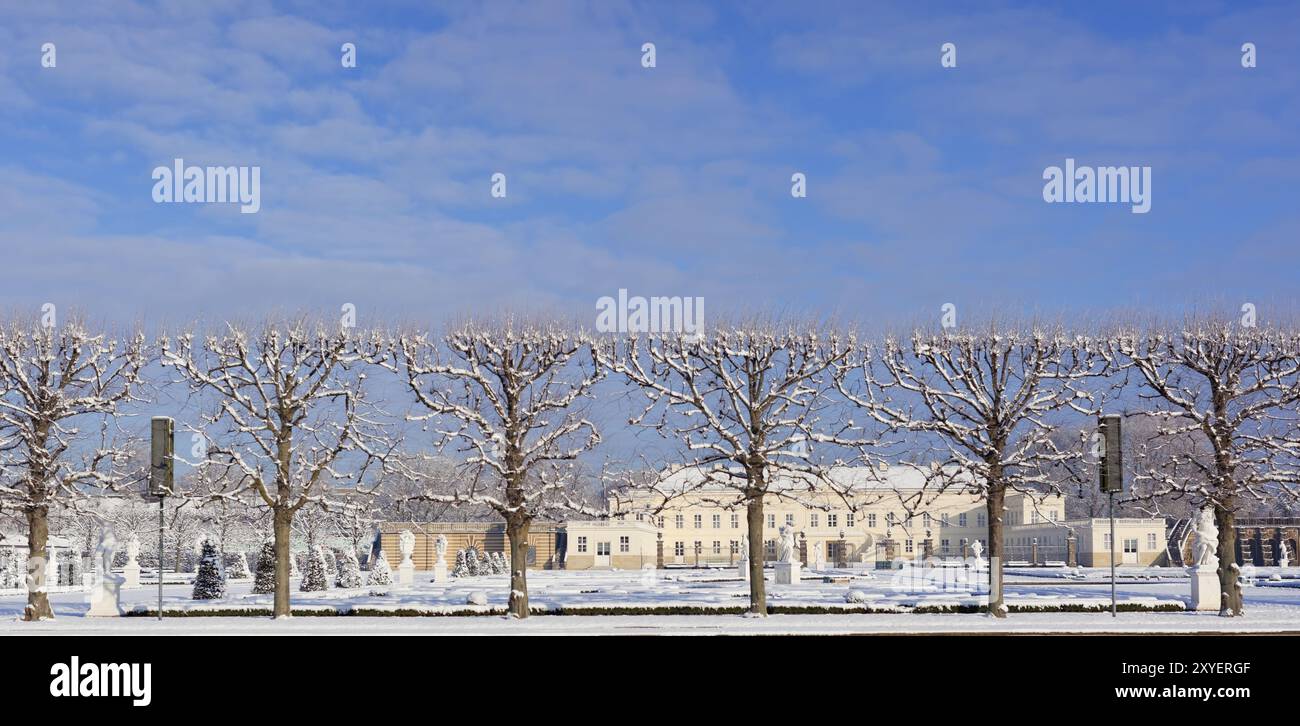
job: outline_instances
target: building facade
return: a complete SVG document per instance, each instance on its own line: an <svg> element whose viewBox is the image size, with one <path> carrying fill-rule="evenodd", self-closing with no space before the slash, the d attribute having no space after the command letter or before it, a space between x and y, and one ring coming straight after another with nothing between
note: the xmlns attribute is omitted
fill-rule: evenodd
<svg viewBox="0 0 1300 726"><path fill-rule="evenodd" d="M647 567L661 567L658 530L644 519L625 518L621 519L587 520L568 521L565 525L567 549L564 558L564 570L616 569L627 570L638 570Z"/></svg>
<svg viewBox="0 0 1300 726"><path fill-rule="evenodd" d="M780 527L792 527L797 531L801 559L808 565L893 567L900 561L928 557L970 557L978 540L983 551L989 549L986 505L978 495L956 485L940 492L927 486L927 473L915 468L871 469L863 467L836 469L832 475L840 478L832 491L824 487L809 489L807 482L776 483L764 503L764 560L776 560ZM662 548L661 566L729 566L739 561L742 538L747 534L746 511L736 500L737 492L722 487L702 485L689 479L697 474L689 471L678 474L680 490L665 502L662 494L644 493L610 502L613 515L645 523L655 531ZM1007 526L1063 521L1065 508L1062 496L1012 493L1006 496Z"/></svg>
<svg viewBox="0 0 1300 726"><path fill-rule="evenodd" d="M504 523L495 521L477 522L385 522L380 525L376 545L381 548L391 567L396 568L402 560L399 540L402 530L410 530L416 539L412 560L416 570L432 570L437 559L435 543L439 534L445 535L448 543L445 557L449 567L454 566L456 551L474 548L481 553L499 552L509 561L510 554ZM565 532L560 524L547 522L534 522L529 530L527 563L529 569L561 569Z"/></svg>
<svg viewBox="0 0 1300 726"><path fill-rule="evenodd" d="M929 485L932 473L914 467L898 466L888 468L846 467L833 470L834 486L812 486L806 481L775 482L764 502L763 541L764 561L776 561L781 527L795 529L800 559L806 566L892 568L917 559L972 557L978 549L986 558L989 547L986 502L968 487L952 486L942 490ZM704 483L700 470L682 470L669 478L664 486L671 496L644 491L610 499L608 519L571 520L562 524L534 523L529 540L530 568L582 570L733 566L740 562L748 515L735 490ZM1065 520L1065 500L1060 494L1011 492L1005 495L1003 541L1006 565L1109 566L1111 545L1108 519ZM433 541L440 532L448 537L449 565L457 550L476 547L482 552L509 552L503 525L495 522L414 524L390 522L383 525L381 540L387 558L394 567L400 560L397 537L404 528L416 535L415 568L431 569L434 559ZM1170 565L1163 519L1116 519L1116 561L1120 566Z"/></svg>

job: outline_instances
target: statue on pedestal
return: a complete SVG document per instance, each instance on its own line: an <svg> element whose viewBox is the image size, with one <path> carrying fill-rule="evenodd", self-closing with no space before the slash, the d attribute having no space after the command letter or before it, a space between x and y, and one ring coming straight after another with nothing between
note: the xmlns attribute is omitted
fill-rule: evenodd
<svg viewBox="0 0 1300 726"><path fill-rule="evenodd" d="M415 535L408 528L399 534L399 551L402 558L398 567L398 584L408 585L412 584L414 579L414 565L412 559L415 546Z"/></svg>
<svg viewBox="0 0 1300 726"><path fill-rule="evenodd" d="M119 617L122 613L120 602L120 589L124 578L112 574L112 566L118 542L112 526L107 526L102 531L96 548L94 581L89 596L91 607L86 616L93 617Z"/></svg>
<svg viewBox="0 0 1300 726"><path fill-rule="evenodd" d="M436 561L434 565L434 573L433 582L437 583L441 582L445 582L449 579L445 555L448 545L448 541L445 534L439 533L435 540L435 545Z"/></svg>
<svg viewBox="0 0 1300 726"><path fill-rule="evenodd" d="M779 562L790 562L795 560L796 544L795 532L793 526L782 526L779 530L780 539L779 542Z"/></svg>
<svg viewBox="0 0 1300 726"><path fill-rule="evenodd" d="M1214 520L1213 507L1207 506L1202 510L1193 524L1193 566L1209 569L1217 569L1219 562L1217 554L1219 532Z"/></svg>

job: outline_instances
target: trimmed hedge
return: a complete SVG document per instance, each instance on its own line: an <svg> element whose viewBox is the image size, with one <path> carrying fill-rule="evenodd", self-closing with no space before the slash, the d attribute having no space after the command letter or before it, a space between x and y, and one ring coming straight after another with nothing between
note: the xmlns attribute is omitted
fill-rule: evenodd
<svg viewBox="0 0 1300 726"><path fill-rule="evenodd" d="M721 615L741 615L749 610L743 606L712 606L665 605L661 606L563 606L530 608L530 614L538 616ZM768 614L811 615L863 614L973 614L988 613L986 605L929 605L880 608L864 605L837 607L809 605L769 605ZM436 611L413 608L375 608L364 606L291 610L294 617L434 617L501 616L507 613L506 607L459 608ZM244 609L164 609L164 617L271 617L273 611L268 608ZM1109 605L1096 604L1063 603L1058 605L1008 605L1008 613L1018 613L1109 612ZM1168 602L1153 604L1128 602L1117 604L1118 612L1182 612L1187 609L1182 603ZM129 617L156 616L156 610L140 607L125 613Z"/></svg>

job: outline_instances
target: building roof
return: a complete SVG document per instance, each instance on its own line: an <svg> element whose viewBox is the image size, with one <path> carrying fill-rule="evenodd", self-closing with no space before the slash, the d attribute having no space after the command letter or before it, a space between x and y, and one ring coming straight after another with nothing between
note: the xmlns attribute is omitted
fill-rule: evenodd
<svg viewBox="0 0 1300 726"><path fill-rule="evenodd" d="M816 476L799 472L779 471L767 490L773 493L821 492L834 491L848 493L878 493L894 491L916 492L928 486L938 488L946 485L951 491L960 492L969 488L964 482L972 481L968 475L924 465L908 464L895 464L881 467L859 466L840 466L826 468L824 477L828 482ZM735 491L736 487L721 483L729 479L738 483L742 481L740 468L716 468L709 470L699 467L684 467L665 472L658 485L659 489L672 493Z"/></svg>

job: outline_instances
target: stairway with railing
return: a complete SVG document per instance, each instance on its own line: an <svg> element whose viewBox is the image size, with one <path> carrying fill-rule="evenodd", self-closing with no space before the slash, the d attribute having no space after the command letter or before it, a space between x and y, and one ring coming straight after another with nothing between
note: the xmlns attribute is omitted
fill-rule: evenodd
<svg viewBox="0 0 1300 726"><path fill-rule="evenodd" d="M1187 539L1191 531L1191 518L1181 518L1173 521L1172 525L1168 525L1166 538L1168 565L1176 567L1185 567L1184 553Z"/></svg>

